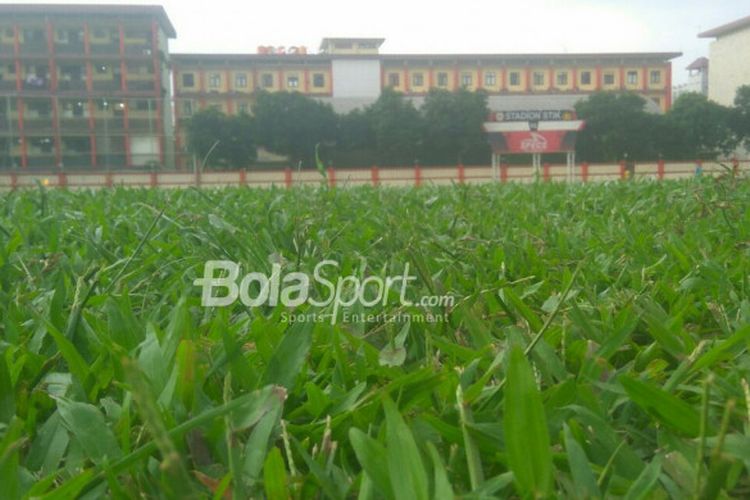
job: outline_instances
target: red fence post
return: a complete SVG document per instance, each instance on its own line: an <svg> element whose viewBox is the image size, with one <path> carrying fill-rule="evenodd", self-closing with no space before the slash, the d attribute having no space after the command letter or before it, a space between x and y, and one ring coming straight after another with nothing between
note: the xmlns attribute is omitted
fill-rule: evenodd
<svg viewBox="0 0 750 500"><path fill-rule="evenodd" d="M738 159L736 158L732 159L733 173L734 176L738 176L739 174L739 168L740 164Z"/></svg>
<svg viewBox="0 0 750 500"><path fill-rule="evenodd" d="M66 173L62 172L58 172L58 187L62 188L66 188L67 186L67 177Z"/></svg>
<svg viewBox="0 0 750 500"><path fill-rule="evenodd" d="M543 166L543 178L545 182L551 181L550 180L550 164L546 162Z"/></svg>
<svg viewBox="0 0 750 500"><path fill-rule="evenodd" d="M239 184L244 187L247 183L247 173L246 169L241 169L239 172Z"/></svg>
<svg viewBox="0 0 750 500"><path fill-rule="evenodd" d="M663 180L665 176L665 161L662 159L660 159L657 166L657 177L659 180Z"/></svg>
<svg viewBox="0 0 750 500"><path fill-rule="evenodd" d="M371 177L372 185L377 187L380 183L379 172L379 170L377 166L372 166L371 169Z"/></svg>
<svg viewBox="0 0 750 500"><path fill-rule="evenodd" d="M11 188L14 192L17 189L18 185L18 180L17 175L14 171L10 174Z"/></svg>
<svg viewBox="0 0 750 500"><path fill-rule="evenodd" d="M460 184L464 184L465 182L465 169L463 164L459 162L458 169L458 183Z"/></svg>
<svg viewBox="0 0 750 500"><path fill-rule="evenodd" d="M113 175L111 172L107 172L105 178L105 183L106 187L111 188L113 187Z"/></svg>
<svg viewBox="0 0 750 500"><path fill-rule="evenodd" d="M154 188L158 186L158 177L156 172L151 172L150 175L150 187Z"/></svg>
<svg viewBox="0 0 750 500"><path fill-rule="evenodd" d="M335 171L332 167L328 167L327 171L329 187L331 187L331 188L336 186L336 176Z"/></svg>
<svg viewBox="0 0 750 500"><path fill-rule="evenodd" d="M292 171L290 167L286 167L284 171L284 179L285 185L288 189L292 187Z"/></svg>
<svg viewBox="0 0 750 500"><path fill-rule="evenodd" d="M586 161L581 164L581 176L582 180L584 183L588 182L589 174L589 165Z"/></svg>
<svg viewBox="0 0 750 500"><path fill-rule="evenodd" d="M501 182L504 183L508 182L508 172L509 166L507 163L503 163L502 165L501 163Z"/></svg>
<svg viewBox="0 0 750 500"><path fill-rule="evenodd" d="M422 177L421 167L420 167L419 163L415 163L414 168L414 176L415 186L419 186L421 185Z"/></svg>
<svg viewBox="0 0 750 500"><path fill-rule="evenodd" d="M620 179L624 180L626 177L626 162L623 160L619 162Z"/></svg>

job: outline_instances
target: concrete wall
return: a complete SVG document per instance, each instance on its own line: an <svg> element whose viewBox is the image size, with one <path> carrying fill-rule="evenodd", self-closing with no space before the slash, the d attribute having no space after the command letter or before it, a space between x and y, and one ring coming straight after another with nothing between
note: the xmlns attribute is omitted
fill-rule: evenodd
<svg viewBox="0 0 750 500"><path fill-rule="evenodd" d="M722 36L710 44L709 81L709 98L723 105L732 105L734 100L737 88L743 85L750 85L750 26L742 30Z"/></svg>
<svg viewBox="0 0 750 500"><path fill-rule="evenodd" d="M146 172L46 173L0 172L0 191L29 188L35 188L39 182L42 186L74 188L143 187L177 188L190 186L211 187L245 186L252 187L288 187L304 185L318 186L323 180L317 171L284 169L248 172L244 171L209 171L197 176L192 173L175 172L151 173ZM409 168L347 168L337 169L328 175L327 184L343 187L366 185L401 186L467 184L494 182L533 182L535 177L531 166L505 166L494 173L490 166L456 166ZM665 162L662 171L657 163L644 163L636 165L635 173L636 179L677 179L694 177L696 164L691 162ZM594 164L590 165L576 165L574 172L576 182L593 182L622 180L624 175L619 164ZM566 165L550 165L540 170L540 180L552 182L568 182ZM703 176L722 175L728 171L719 163L707 162L703 164ZM750 159L739 163L738 168L744 172L750 171Z"/></svg>
<svg viewBox="0 0 750 500"><path fill-rule="evenodd" d="M377 98L380 94L381 62L376 59L333 59L332 64L333 92L333 98Z"/></svg>

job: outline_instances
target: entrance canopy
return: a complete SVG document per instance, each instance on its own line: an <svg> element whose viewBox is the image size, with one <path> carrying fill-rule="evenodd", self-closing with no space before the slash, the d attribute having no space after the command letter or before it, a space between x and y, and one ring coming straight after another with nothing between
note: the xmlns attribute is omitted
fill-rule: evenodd
<svg viewBox="0 0 750 500"><path fill-rule="evenodd" d="M538 176L541 165L542 154L559 153L567 153L567 176L569 180L574 180L575 146L577 134L585 125L582 120L577 120L574 112L565 110L535 110L529 111L498 112L491 115L488 122L484 123L483 127L493 152L492 157L493 172L496 177L502 155L517 154L532 154L532 167Z"/></svg>
<svg viewBox="0 0 750 500"><path fill-rule="evenodd" d="M534 121L486 122L484 127L494 154L534 154L572 152L575 150L575 144L577 133L584 128L584 122L580 120L548 121Z"/></svg>

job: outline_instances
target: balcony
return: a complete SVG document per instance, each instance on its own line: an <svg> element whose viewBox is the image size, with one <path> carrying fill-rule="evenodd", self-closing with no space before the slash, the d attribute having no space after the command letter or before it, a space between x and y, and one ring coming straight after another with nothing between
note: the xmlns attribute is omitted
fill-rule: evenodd
<svg viewBox="0 0 750 500"><path fill-rule="evenodd" d="M0 41L0 55L10 55L14 54L15 50L14 49L14 43L11 41Z"/></svg>
<svg viewBox="0 0 750 500"><path fill-rule="evenodd" d="M65 91L69 92L73 91L80 92L85 92L87 88L86 83L83 79L79 78L61 78L58 82L58 91Z"/></svg>
<svg viewBox="0 0 750 500"><path fill-rule="evenodd" d="M76 42L74 43L57 43L55 46L55 50L56 54L67 55L79 55L83 56L85 53L85 45L81 42Z"/></svg>
<svg viewBox="0 0 750 500"><path fill-rule="evenodd" d="M93 91L117 91L121 89L121 79L119 77L108 80L93 80Z"/></svg>
<svg viewBox="0 0 750 500"><path fill-rule="evenodd" d="M129 91L142 92L155 92L155 85L153 80L142 80L127 80L127 87Z"/></svg>
<svg viewBox="0 0 750 500"><path fill-rule="evenodd" d="M48 55L48 48L46 40L32 40L21 43L19 47L19 51L21 55L31 55L44 56Z"/></svg>
<svg viewBox="0 0 750 500"><path fill-rule="evenodd" d="M114 55L119 54L119 43L93 43L93 41L90 45L91 54L96 55L103 55L101 54Z"/></svg>
<svg viewBox="0 0 750 500"><path fill-rule="evenodd" d="M49 75L36 75L32 73L27 75L22 82L22 87L24 91L33 91L46 92L50 90L50 84Z"/></svg>
<svg viewBox="0 0 750 500"><path fill-rule="evenodd" d="M11 80L5 79L1 79L0 82L0 91L15 91L16 89L16 84L15 79Z"/></svg>
<svg viewBox="0 0 750 500"><path fill-rule="evenodd" d="M148 44L131 44L125 46L125 55L145 56L149 57L153 55L151 44L147 43Z"/></svg>

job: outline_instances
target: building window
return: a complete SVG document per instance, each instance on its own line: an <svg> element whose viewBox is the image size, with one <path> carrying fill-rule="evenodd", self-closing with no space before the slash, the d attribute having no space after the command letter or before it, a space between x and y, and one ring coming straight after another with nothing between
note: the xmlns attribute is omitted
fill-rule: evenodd
<svg viewBox="0 0 750 500"><path fill-rule="evenodd" d="M521 84L521 76L519 72L509 72L509 82L510 86L520 86Z"/></svg>
<svg viewBox="0 0 750 500"><path fill-rule="evenodd" d="M415 86L420 87L424 85L424 77L422 73L414 73L412 76L412 85Z"/></svg>
<svg viewBox="0 0 750 500"><path fill-rule="evenodd" d="M444 72L439 72L437 75L437 85L440 87L447 87L448 85L448 74Z"/></svg>
<svg viewBox="0 0 750 500"><path fill-rule="evenodd" d="M472 74L470 73L462 73L461 76L461 85L465 87L471 86L473 82Z"/></svg>
<svg viewBox="0 0 750 500"><path fill-rule="evenodd" d="M238 88L247 88L248 82L247 75L244 73L239 73L235 74L235 87Z"/></svg>
<svg viewBox="0 0 750 500"><path fill-rule="evenodd" d="M581 72L581 85L590 85L592 81L592 76L590 71L583 71L585 72Z"/></svg>
<svg viewBox="0 0 750 500"><path fill-rule="evenodd" d="M193 104L192 100L185 100L187 101L183 101L182 108L182 114L185 116L192 116L193 114Z"/></svg>
<svg viewBox="0 0 750 500"><path fill-rule="evenodd" d="M97 74L107 74L109 70L109 66L106 64L96 64L95 69ZM183 85L184 83L184 75L183 77ZM192 84L190 85L185 85L188 86L192 86Z"/></svg>
<svg viewBox="0 0 750 500"><path fill-rule="evenodd" d="M638 83L638 72L636 71L628 71L627 74L627 83L630 85L637 85Z"/></svg>
<svg viewBox="0 0 750 500"><path fill-rule="evenodd" d="M533 75L533 85L537 87L544 86L545 84L545 74L542 72L534 72Z"/></svg>
<svg viewBox="0 0 750 500"><path fill-rule="evenodd" d="M400 84L400 75L397 73L390 73L388 76L388 82L389 86L394 87L398 87Z"/></svg>
<svg viewBox="0 0 750 500"><path fill-rule="evenodd" d="M557 86L563 87L568 85L568 73L566 72L558 72L557 75Z"/></svg>
<svg viewBox="0 0 750 500"><path fill-rule="evenodd" d="M299 86L299 78L296 76L288 76L287 79L287 87L290 88L298 88Z"/></svg>
<svg viewBox="0 0 750 500"><path fill-rule="evenodd" d="M615 83L615 77L614 73L608 72L603 74L603 81L604 85L614 85Z"/></svg>
<svg viewBox="0 0 750 500"><path fill-rule="evenodd" d="M314 74L313 75L313 87L318 88L323 88L325 85L325 78L324 74L320 73L316 73Z"/></svg>
<svg viewBox="0 0 750 500"><path fill-rule="evenodd" d="M492 87L496 85L497 81L496 73L494 72L486 72L484 76L484 84L485 86Z"/></svg>
<svg viewBox="0 0 750 500"><path fill-rule="evenodd" d="M249 114L250 110L250 108L248 103L243 102L238 104L238 110L239 114Z"/></svg>
<svg viewBox="0 0 750 500"><path fill-rule="evenodd" d="M195 83L195 78L193 73L186 73L182 75L182 83L183 87L194 87ZM106 72L106 65L102 65L97 68L97 69L101 68L104 70L99 72Z"/></svg>
<svg viewBox="0 0 750 500"><path fill-rule="evenodd" d="M261 86L264 88L272 88L273 86L273 75L268 73L264 73L261 77Z"/></svg>
<svg viewBox="0 0 750 500"><path fill-rule="evenodd" d="M209 88L213 89L217 89L221 87L221 75L218 73L210 73L208 78Z"/></svg>
<svg viewBox="0 0 750 500"><path fill-rule="evenodd" d="M654 70L650 72L650 83L653 84L660 84L661 82L661 71L657 70Z"/></svg>

